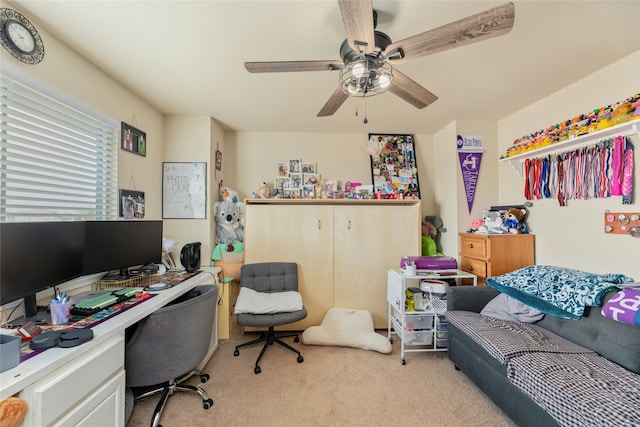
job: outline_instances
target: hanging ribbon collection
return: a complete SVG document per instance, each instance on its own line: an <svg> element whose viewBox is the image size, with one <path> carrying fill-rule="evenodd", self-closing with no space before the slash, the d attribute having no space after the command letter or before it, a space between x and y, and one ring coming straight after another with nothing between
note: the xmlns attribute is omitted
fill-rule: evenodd
<svg viewBox="0 0 640 427"><path fill-rule="evenodd" d="M581 199L602 198L614 196L622 196L622 204L632 204L633 188L634 146L625 136L618 136L612 139L603 140L596 144L561 153L549 155L545 157L526 159L523 164L523 169L525 178L524 189L524 195L527 200L550 198L556 198L561 206L566 206L568 199Z"/></svg>

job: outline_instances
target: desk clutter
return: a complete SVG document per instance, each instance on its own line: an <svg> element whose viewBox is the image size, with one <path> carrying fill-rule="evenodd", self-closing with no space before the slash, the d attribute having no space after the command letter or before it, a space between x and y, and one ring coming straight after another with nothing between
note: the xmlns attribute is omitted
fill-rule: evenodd
<svg viewBox="0 0 640 427"><path fill-rule="evenodd" d="M155 296L155 294L148 292L152 283L164 285L163 289L168 289L196 275L199 271L188 273L181 271L171 271L164 274L143 274L122 280L97 281L96 290L77 296L68 297L57 292L51 300L51 307L65 306L68 310L64 313L57 313L58 320L53 321L54 313L52 308L52 322L48 324L37 324L29 322L16 328L18 335L1 335L2 362L2 371L9 369L51 347L70 347L78 345L93 339L91 328ZM121 285L146 284L146 286L123 286ZM66 316L65 322L59 321ZM74 298L79 301L74 303Z"/></svg>

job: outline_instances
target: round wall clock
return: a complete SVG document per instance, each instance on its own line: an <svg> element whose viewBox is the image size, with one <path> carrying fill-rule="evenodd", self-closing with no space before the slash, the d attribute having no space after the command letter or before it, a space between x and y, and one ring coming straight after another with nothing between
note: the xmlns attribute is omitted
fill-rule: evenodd
<svg viewBox="0 0 640 427"><path fill-rule="evenodd" d="M0 42L4 48L16 58L22 62L28 64L36 64L43 60L44 54L44 44L38 32L28 19L18 12L12 9L6 8L0 8Z"/></svg>

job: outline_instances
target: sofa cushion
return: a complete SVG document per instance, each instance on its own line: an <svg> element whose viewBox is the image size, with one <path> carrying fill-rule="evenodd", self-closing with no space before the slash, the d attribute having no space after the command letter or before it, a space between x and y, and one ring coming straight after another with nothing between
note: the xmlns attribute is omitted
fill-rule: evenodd
<svg viewBox="0 0 640 427"><path fill-rule="evenodd" d="M585 353L593 352L588 349L573 343L536 325L518 322L505 321L481 315L477 313L462 311L446 312L447 320L478 343L490 354L505 366L512 357L531 352Z"/></svg>
<svg viewBox="0 0 640 427"><path fill-rule="evenodd" d="M544 317L544 313L519 301L512 298L505 294L501 293L488 303L479 313L483 315L507 321L518 321L528 323L533 323L541 319Z"/></svg>
<svg viewBox="0 0 640 427"><path fill-rule="evenodd" d="M614 321L603 316L599 307L587 307L583 315L579 321L569 320L547 315L536 324L568 339L582 346L590 348L602 356L636 373L640 373L640 328ZM611 292L604 296L604 302L608 301L616 292Z"/></svg>
<svg viewBox="0 0 640 427"><path fill-rule="evenodd" d="M633 373L594 353L584 354L538 353L524 354L511 359L507 368L507 374L512 383L543 408L562 426L640 426L640 375Z"/></svg>

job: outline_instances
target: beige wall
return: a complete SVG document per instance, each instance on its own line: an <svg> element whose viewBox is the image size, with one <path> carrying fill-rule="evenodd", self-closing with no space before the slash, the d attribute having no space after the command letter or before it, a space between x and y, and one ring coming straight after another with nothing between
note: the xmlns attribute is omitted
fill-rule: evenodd
<svg viewBox="0 0 640 427"><path fill-rule="evenodd" d="M536 237L536 261L540 264L557 265L599 273L617 272L626 274L640 281L640 240L626 235L609 235L604 233L604 214L607 209L613 212L640 212L639 191L640 139L637 135L631 138L635 146L635 203L631 205L622 205L620 196L602 199L582 200L570 200L566 207L560 207L557 201L549 199L535 201L529 211L528 225ZM505 152L515 139L551 125L602 106L617 102L640 91L640 50L633 54L507 117L499 122L499 141L500 153ZM517 174L508 162L497 163L495 158L487 160L493 161L499 171L499 188L500 202L504 204L523 199L524 178Z"/></svg>
<svg viewBox="0 0 640 427"><path fill-rule="evenodd" d="M146 219L162 219L160 190L161 174L160 164L163 158L163 117L158 111L63 44L46 31L46 25L38 25L38 30L46 41L46 53L42 62L35 65L26 65L12 58L4 49L0 49L3 69L9 69L23 79L30 80L43 87L71 100L75 103L107 117L117 123L124 121L146 132L147 136L147 153L146 157L120 150L118 158L118 187L124 189L133 189L145 192L146 201ZM1 5L6 8L6 2Z"/></svg>
<svg viewBox="0 0 640 427"><path fill-rule="evenodd" d="M161 165L163 161L208 161L208 203L207 220L167 220L165 226L165 234L181 242L202 241L204 259L209 256L215 228L211 211L212 203L218 200L218 183L220 179L240 193L240 198L248 198L265 179L272 186L277 162L295 158L317 163L319 173L326 179L347 180L370 183L370 161L363 149L369 132L384 132L371 123L363 133L345 134L234 132L225 131L214 119L206 116L182 117L165 117L143 100L59 42L40 25L39 29L47 40L47 52L42 63L29 67L2 54L2 67L10 67L23 76L36 81L118 122L125 121L147 132L147 157L119 151L119 187L146 192L146 219L161 219L162 182ZM638 92L638 71L640 67L640 52L636 53L500 121L497 125L481 122L454 122L432 135L415 135L423 213L441 215L448 230L442 238L444 253L457 256L457 233L466 229L473 218L478 218L485 207L496 204L521 203L523 179L506 163L498 163L497 158L515 138L605 104L611 103ZM531 209L528 224L536 236L536 256L539 263L555 264L598 272L623 272L640 280L640 240L621 235L606 235L602 232L604 211L640 211L639 203L622 207L619 197L604 200L570 201L568 207L561 208L552 200L536 201ZM473 210L468 214L455 143L456 134L483 134L485 148ZM217 176L213 168L216 142L223 152L223 172ZM636 155L636 171L639 166L640 156ZM635 136L636 148L640 143Z"/></svg>
<svg viewBox="0 0 640 427"><path fill-rule="evenodd" d="M207 162L207 203L205 219L164 219L164 226L165 235L179 242L173 254L177 262L179 258L179 250L185 243L201 242L201 265L208 265L212 249L215 230L215 225L212 212L212 203L218 200L218 186L212 160L215 156L216 143L222 139L223 131L217 123L208 116L170 116L165 118L165 154L164 161L179 162Z"/></svg>

